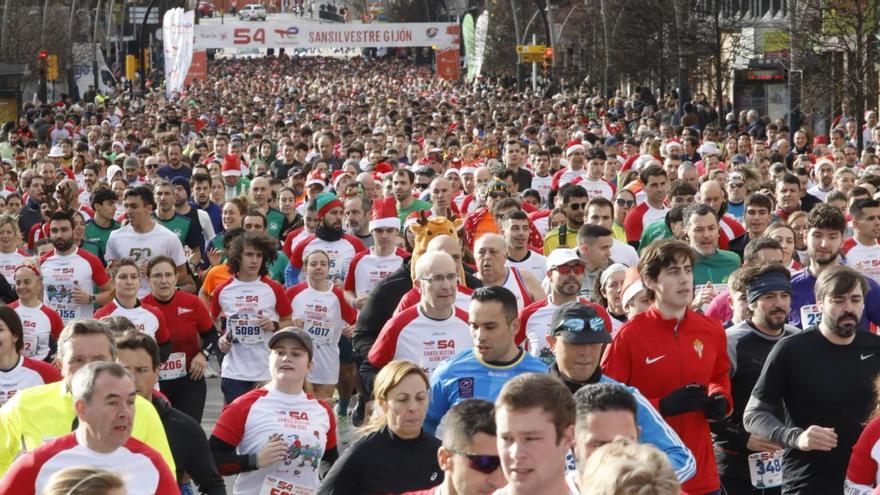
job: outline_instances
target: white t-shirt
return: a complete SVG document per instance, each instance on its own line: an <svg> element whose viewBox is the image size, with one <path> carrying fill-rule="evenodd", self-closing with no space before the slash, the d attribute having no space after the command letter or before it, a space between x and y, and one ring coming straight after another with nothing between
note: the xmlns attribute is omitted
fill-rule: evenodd
<svg viewBox="0 0 880 495"><path fill-rule="evenodd" d="M467 322L468 314L455 306L452 316L442 320L436 320L423 314L420 307L416 305L394 316L383 327L369 354L369 361L375 368L380 368L393 360L407 360L417 364L429 374L443 361L461 352L473 348L473 343Z"/></svg>
<svg viewBox="0 0 880 495"><path fill-rule="evenodd" d="M343 328L356 322L356 312L345 301L342 291L334 287L324 292L314 289L305 282L289 288L286 293L291 302L293 318L302 318L304 323L303 328L311 335L314 347L313 366L306 379L311 383L324 384L337 384L339 375L339 343Z"/></svg>
<svg viewBox="0 0 880 495"><path fill-rule="evenodd" d="M636 250L632 246L617 239L613 239L610 258L615 262L621 263L629 267L634 267L638 266L639 256Z"/></svg>
<svg viewBox="0 0 880 495"><path fill-rule="evenodd" d="M257 323L260 316L279 323L280 318L290 316L291 306L282 286L266 276L252 282L244 282L235 277L231 277L216 289L212 298L211 311L214 318L221 316L226 318L226 334L232 343L231 349L222 362L221 377L247 381L262 381L270 379L268 360L269 351L267 345L272 332L264 332Z"/></svg>
<svg viewBox="0 0 880 495"><path fill-rule="evenodd" d="M353 291L356 296L367 294L382 280L401 267L405 253L399 250L388 256L380 256L372 254L372 249L368 251L363 251L354 256L345 279L344 290Z"/></svg>
<svg viewBox="0 0 880 495"><path fill-rule="evenodd" d="M121 305L118 301L114 299L98 310L94 315L98 319L111 316L121 316L127 318L138 330L151 336L160 344L167 342L170 338L170 334L163 314L159 309L149 305L142 304L138 301L137 305L132 308L127 308Z"/></svg>
<svg viewBox="0 0 880 495"><path fill-rule="evenodd" d="M850 248L844 251L846 265L871 278L880 283L880 244L876 244L868 246L860 243L853 237L854 245Z"/></svg>
<svg viewBox="0 0 880 495"><path fill-rule="evenodd" d="M2 274L10 285L10 286L15 287L14 276L15 269L25 261L27 257L24 253L19 250L14 250L13 252L7 253L0 252L0 274Z"/></svg>
<svg viewBox="0 0 880 495"><path fill-rule="evenodd" d="M552 189L552 175L548 174L546 177L541 177L537 175L533 175L532 180L532 189L536 190L540 195L542 204L546 206L549 194Z"/></svg>
<svg viewBox="0 0 880 495"><path fill-rule="evenodd" d="M24 340L24 345L22 351L23 355L34 359L43 360L48 356L49 352L50 337L57 339L63 329L64 323L56 312L44 304L34 307L25 306L19 300L9 304L16 312L21 320Z"/></svg>
<svg viewBox="0 0 880 495"><path fill-rule="evenodd" d="M4 404L17 393L27 388L38 386L53 382L60 380L60 372L56 371L52 372L54 368L47 363L43 363L36 360L20 356L16 365L11 369L7 371L0 371L0 407ZM51 377L50 373L56 375Z"/></svg>
<svg viewBox="0 0 880 495"><path fill-rule="evenodd" d="M93 317L94 309L92 304L78 304L73 299L73 290L79 288L89 294L94 294L97 288L106 284L110 280L105 269L98 258L81 248L77 248L74 252L68 255L59 255L53 250L42 257L40 265L44 290L43 301L51 308L56 311L65 324L76 319L88 319Z"/></svg>
<svg viewBox="0 0 880 495"><path fill-rule="evenodd" d="M272 435L280 435L288 445L287 455L282 461L260 469L238 474L232 492L237 495L276 494L315 494L320 485L318 474L321 459L326 451L336 446L336 427L334 415L327 404L302 393L295 395L287 394L271 388L265 387L247 393L224 408L212 432L213 436L230 445L235 445L237 455L258 454ZM278 489L282 484L294 485L293 489Z"/></svg>
<svg viewBox="0 0 880 495"><path fill-rule="evenodd" d="M330 264L328 272L328 280L334 284L343 284L351 262L357 253L365 250L363 244L357 239L349 234L345 234L342 239L335 241L324 241L313 234L307 237L294 246L290 260L292 266L301 270L300 275L300 282L305 281L306 275L303 269L303 261L312 251L321 250L327 253L330 259Z"/></svg>
<svg viewBox="0 0 880 495"><path fill-rule="evenodd" d="M139 265L146 265L152 258L162 255L168 256L175 262L176 266L182 266L187 262L183 246L178 237L171 231L155 221L151 232L141 233L136 232L131 225L126 225L112 232L108 238L105 258L109 262L125 258L131 258ZM137 297L141 298L146 296L150 291L147 277L142 277L141 284Z"/></svg>
<svg viewBox="0 0 880 495"><path fill-rule="evenodd" d="M586 189L590 199L597 197L602 197L609 200L612 200L614 194L613 189L605 180L590 180L585 178L585 179L577 183Z"/></svg>

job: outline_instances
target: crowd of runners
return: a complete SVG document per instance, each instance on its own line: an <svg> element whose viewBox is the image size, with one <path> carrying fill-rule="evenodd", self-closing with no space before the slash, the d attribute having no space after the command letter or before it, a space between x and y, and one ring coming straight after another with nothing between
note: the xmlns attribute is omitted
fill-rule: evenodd
<svg viewBox="0 0 880 495"><path fill-rule="evenodd" d="M589 87L563 87L553 96L523 93L491 77L471 86L441 81L426 68L395 60L270 57L211 61L208 79L194 82L182 95L90 95L88 100L24 106L19 122L7 122L0 133L0 478L2 494L344 494L530 495L693 494L880 494L880 243L880 132L876 112L868 112L863 130L844 112L827 136L788 127L753 110L736 113L693 101L682 106L647 89L605 100ZM225 406L208 436L202 428L210 375L217 375Z"/></svg>

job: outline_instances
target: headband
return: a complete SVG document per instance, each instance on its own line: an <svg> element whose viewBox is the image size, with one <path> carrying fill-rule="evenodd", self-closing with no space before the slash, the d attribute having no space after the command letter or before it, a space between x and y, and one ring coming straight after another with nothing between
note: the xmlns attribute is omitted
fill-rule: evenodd
<svg viewBox="0 0 880 495"><path fill-rule="evenodd" d="M606 268L600 275L600 285L604 286L608 279L613 275L617 273L624 273L628 268L627 266L621 263L614 263Z"/></svg>
<svg viewBox="0 0 880 495"><path fill-rule="evenodd" d="M35 265L28 263L17 266L14 271L17 271L18 269L25 268L32 270L37 277L40 278L41 274L39 270Z"/></svg>
<svg viewBox="0 0 880 495"><path fill-rule="evenodd" d="M754 302L763 295L769 292L778 291L782 291L792 294L792 286L789 276L780 272L770 272L755 278L746 284L746 290L747 300L750 304Z"/></svg>

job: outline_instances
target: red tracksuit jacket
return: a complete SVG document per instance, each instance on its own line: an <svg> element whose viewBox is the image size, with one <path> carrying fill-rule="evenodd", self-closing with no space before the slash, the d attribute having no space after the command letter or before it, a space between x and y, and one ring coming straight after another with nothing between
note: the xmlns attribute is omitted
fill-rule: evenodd
<svg viewBox="0 0 880 495"><path fill-rule="evenodd" d="M655 305L635 317L622 326L605 354L603 368L607 375L625 384L637 387L659 411L659 400L675 390L691 383L705 384L708 388L708 394L723 393L732 409L731 387L726 333L718 322L689 309L676 329L677 320L665 320ZM693 454L697 463L697 474L683 485L683 491L691 495L702 495L719 489L720 485L708 421L701 411L663 417L675 430Z"/></svg>

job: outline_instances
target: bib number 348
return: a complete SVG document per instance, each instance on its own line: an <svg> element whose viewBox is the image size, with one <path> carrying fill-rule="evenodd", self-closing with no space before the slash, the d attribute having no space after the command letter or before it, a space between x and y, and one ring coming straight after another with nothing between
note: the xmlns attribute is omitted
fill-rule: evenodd
<svg viewBox="0 0 880 495"><path fill-rule="evenodd" d="M748 459L751 482L754 487L759 488L771 488L781 486L783 469L782 464L782 450L774 452L760 452L749 455Z"/></svg>

